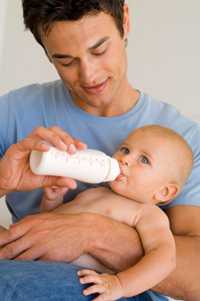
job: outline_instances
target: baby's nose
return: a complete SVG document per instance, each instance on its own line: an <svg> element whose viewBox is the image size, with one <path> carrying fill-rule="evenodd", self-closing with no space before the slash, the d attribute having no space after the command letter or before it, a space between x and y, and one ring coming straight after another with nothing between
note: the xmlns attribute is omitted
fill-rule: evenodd
<svg viewBox="0 0 200 301"><path fill-rule="evenodd" d="M122 156L119 161L124 165L128 166L128 164L129 166L128 161L126 156Z"/></svg>

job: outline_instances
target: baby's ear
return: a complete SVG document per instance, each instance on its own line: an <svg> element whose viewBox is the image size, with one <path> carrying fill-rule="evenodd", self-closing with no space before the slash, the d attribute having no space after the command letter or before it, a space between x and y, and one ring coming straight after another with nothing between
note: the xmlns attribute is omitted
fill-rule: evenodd
<svg viewBox="0 0 200 301"><path fill-rule="evenodd" d="M179 194L180 190L180 186L176 183L170 183L166 185L161 187L158 191L156 191L154 195L154 199L156 203L156 204L168 202L172 200Z"/></svg>

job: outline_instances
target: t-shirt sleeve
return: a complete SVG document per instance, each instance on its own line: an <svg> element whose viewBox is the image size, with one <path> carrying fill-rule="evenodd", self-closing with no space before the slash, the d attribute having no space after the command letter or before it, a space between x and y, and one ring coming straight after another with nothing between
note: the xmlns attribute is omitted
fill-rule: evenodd
<svg viewBox="0 0 200 301"><path fill-rule="evenodd" d="M200 206L200 126L199 124L195 124L188 132L186 136L187 140L191 147L193 152L193 166L192 171L187 181L178 197L176 198L170 203L166 206L163 207L166 208L172 207L178 205L183 205Z"/></svg>
<svg viewBox="0 0 200 301"><path fill-rule="evenodd" d="M5 94L7 95L0 96L0 159L4 154L5 152L8 147L9 143L8 141L9 137L8 133L9 129L10 116L9 103L9 94Z"/></svg>
<svg viewBox="0 0 200 301"><path fill-rule="evenodd" d="M12 91L0 97L0 157L2 157L8 148L14 143L16 143L21 140L28 136L32 131L36 127L45 125L46 116L44 112L43 99L43 91L40 85L35 84L29 86L20 88ZM48 100L48 94L47 97Z"/></svg>

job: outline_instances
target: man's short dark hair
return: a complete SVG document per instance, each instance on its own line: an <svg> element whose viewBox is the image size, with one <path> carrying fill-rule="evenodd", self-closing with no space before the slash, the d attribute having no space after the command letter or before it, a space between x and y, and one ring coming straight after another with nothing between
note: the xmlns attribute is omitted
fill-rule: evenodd
<svg viewBox="0 0 200 301"><path fill-rule="evenodd" d="M125 0L22 0L24 22L26 29L30 29L36 40L43 46L41 39L40 30L46 33L48 32L54 22L61 21L75 21L80 19L86 15L94 15L99 13L104 12L112 16L115 22L121 36L123 37L124 32L123 29L123 8Z"/></svg>

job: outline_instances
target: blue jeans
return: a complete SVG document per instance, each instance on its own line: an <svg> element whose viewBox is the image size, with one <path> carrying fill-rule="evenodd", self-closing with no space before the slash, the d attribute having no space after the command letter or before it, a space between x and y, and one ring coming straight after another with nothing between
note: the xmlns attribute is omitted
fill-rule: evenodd
<svg viewBox="0 0 200 301"><path fill-rule="evenodd" d="M2 260L0 263L0 300L3 301L63 301L86 301L94 299L95 295L86 297L82 293L84 286L80 284L77 276L77 272L80 268L77 267L70 264L53 262L31 261L12 261ZM142 295L127 299L132 301L151 301L152 299L146 294L142 294ZM121 299L121 301L125 301L126 299Z"/></svg>

